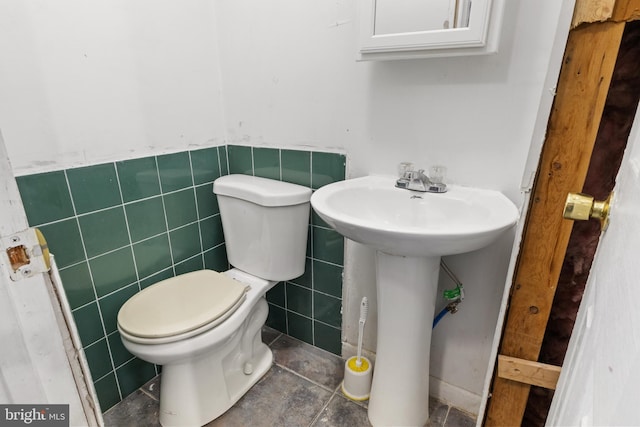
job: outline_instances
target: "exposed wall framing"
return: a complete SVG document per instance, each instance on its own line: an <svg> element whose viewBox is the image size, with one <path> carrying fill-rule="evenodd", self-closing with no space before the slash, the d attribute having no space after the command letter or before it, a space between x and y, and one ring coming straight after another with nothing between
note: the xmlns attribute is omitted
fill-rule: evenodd
<svg viewBox="0 0 640 427"><path fill-rule="evenodd" d="M640 0L618 0L615 4L605 1L583 0L577 2L574 20L580 13L579 21L592 20L607 22L581 23L570 32L557 87L557 93L552 110L527 217L499 352L503 362L507 356L510 363L526 365L528 361L537 363L573 224L561 218L567 192L580 192L583 188L597 135L626 22L640 16ZM485 423L490 426L521 426L531 385L513 378L509 379L499 371L494 380Z"/></svg>

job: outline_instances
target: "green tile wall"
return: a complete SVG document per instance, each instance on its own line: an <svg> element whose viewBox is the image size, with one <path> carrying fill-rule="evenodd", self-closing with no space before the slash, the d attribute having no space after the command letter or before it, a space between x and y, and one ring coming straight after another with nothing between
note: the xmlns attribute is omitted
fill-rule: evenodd
<svg viewBox="0 0 640 427"><path fill-rule="evenodd" d="M315 189L331 182L345 179L345 155L333 153L230 145L149 157L17 177L18 185L31 226L38 226L43 232L59 267L66 293L74 315L103 411L108 409L157 374L158 367L133 357L122 345L116 326L117 311L127 299L147 286L175 275L204 268L225 271L228 265L217 200L212 191L212 183L217 177L231 173L243 173L296 183ZM341 318L344 239L312 212L310 216L305 274L275 286L267 295L270 307L268 325L299 339L339 355L341 351Z"/></svg>
<svg viewBox="0 0 640 427"><path fill-rule="evenodd" d="M301 276L284 283L280 283L266 294L270 309L266 324L289 335L339 355L341 354L341 337L342 279L344 260L344 239L312 212L309 224L309 237L305 273ZM315 190L329 183L345 179L346 159L345 154L272 148L229 145L227 149L228 153L228 169L230 173L240 173L280 180L306 186Z"/></svg>
<svg viewBox="0 0 640 427"><path fill-rule="evenodd" d="M217 201L212 191L212 182L227 170L226 150L223 146L202 149L17 177L18 184L30 225L41 227L58 265L66 293L75 319L103 411L107 410L157 374L157 367L132 356L122 345L117 329L117 311L126 300L147 286L175 275L204 268L226 270L228 265Z"/></svg>

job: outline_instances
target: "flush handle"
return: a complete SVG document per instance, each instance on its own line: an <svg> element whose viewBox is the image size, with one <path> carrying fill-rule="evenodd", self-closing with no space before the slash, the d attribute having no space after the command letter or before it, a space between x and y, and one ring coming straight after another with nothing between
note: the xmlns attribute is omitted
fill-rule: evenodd
<svg viewBox="0 0 640 427"><path fill-rule="evenodd" d="M602 229L605 230L609 221L610 202L613 194L612 192L607 199L602 201L595 200L592 196L580 193L569 193L566 200L564 208L563 216L565 219L578 220L587 220L591 218L600 220Z"/></svg>

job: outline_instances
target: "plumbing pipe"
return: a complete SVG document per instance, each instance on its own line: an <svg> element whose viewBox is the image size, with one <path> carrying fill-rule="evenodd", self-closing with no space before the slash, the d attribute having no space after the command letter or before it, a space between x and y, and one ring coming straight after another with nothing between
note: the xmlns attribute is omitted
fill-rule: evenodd
<svg viewBox="0 0 640 427"><path fill-rule="evenodd" d="M435 328L439 321L449 312L448 310L448 306L444 308L443 308L434 319L432 329Z"/></svg>

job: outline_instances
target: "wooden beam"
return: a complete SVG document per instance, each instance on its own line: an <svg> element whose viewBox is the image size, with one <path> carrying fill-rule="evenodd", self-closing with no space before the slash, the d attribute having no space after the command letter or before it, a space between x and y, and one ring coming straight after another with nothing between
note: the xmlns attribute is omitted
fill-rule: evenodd
<svg viewBox="0 0 640 427"><path fill-rule="evenodd" d="M612 20L620 22L625 21L634 21L640 19L640 0L617 0L614 9L612 16Z"/></svg>
<svg viewBox="0 0 640 427"><path fill-rule="evenodd" d="M498 355L498 376L505 379L555 390L558 379L561 371L560 367L522 359L502 355Z"/></svg>
<svg viewBox="0 0 640 427"><path fill-rule="evenodd" d="M612 16L614 7L616 0L577 0L575 6L574 13L571 25L572 29L583 23L601 22L610 19Z"/></svg>
<svg viewBox="0 0 640 427"><path fill-rule="evenodd" d="M562 218L563 205L568 192L578 192L582 189L614 68L625 24L606 22L580 26L570 32L557 87L557 92L549 121L548 130L532 195L510 299L508 312L499 354L537 361L573 223ZM521 424L529 393L530 385L495 377L486 420L486 426L512 426Z"/></svg>
<svg viewBox="0 0 640 427"><path fill-rule="evenodd" d="M581 24L609 21L624 22L640 20L640 0L576 0L573 18L572 17L571 30Z"/></svg>

